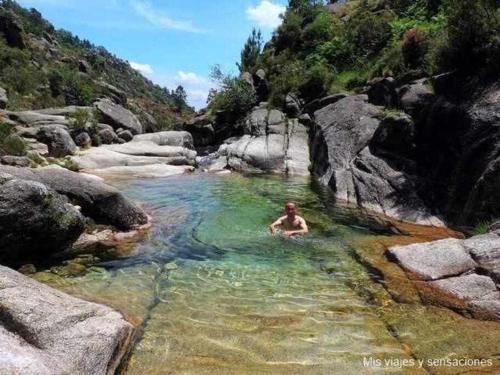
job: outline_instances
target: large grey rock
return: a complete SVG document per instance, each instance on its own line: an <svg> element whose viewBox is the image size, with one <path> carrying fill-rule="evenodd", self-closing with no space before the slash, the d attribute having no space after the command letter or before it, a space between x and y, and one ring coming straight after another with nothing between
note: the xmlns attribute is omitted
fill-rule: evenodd
<svg viewBox="0 0 500 375"><path fill-rule="evenodd" d="M94 178L61 168L48 167L33 169L4 166L0 166L0 172L7 173L22 179L39 182L51 188L60 194L64 195L70 199L70 201L82 208L82 213L98 222L115 226L121 229L130 229L147 223L148 219L144 211L126 198L116 189Z"/></svg>
<svg viewBox="0 0 500 375"><path fill-rule="evenodd" d="M9 174L0 172L0 262L16 263L28 257L38 259L48 254L63 250L74 242L84 230L84 220L80 212L65 199L54 191L43 184L38 182L24 180L16 178Z"/></svg>
<svg viewBox="0 0 500 375"><path fill-rule="evenodd" d="M284 136L277 134L269 134L271 135L254 137L247 135L243 136L239 141L231 144L227 147L228 165L232 168L238 171L251 172L262 172L285 173L285 163Z"/></svg>
<svg viewBox="0 0 500 375"><path fill-rule="evenodd" d="M432 99L433 99L434 95L430 88L422 82L418 82L406 85L398 89L399 102L404 111L415 117L418 117L420 111L428 105Z"/></svg>
<svg viewBox="0 0 500 375"><path fill-rule="evenodd" d="M331 187L338 198L366 209L372 210L398 219L430 225L443 226L442 221L431 213L417 194L416 177L400 165L401 159L399 153L395 159L385 159L386 154L390 155L405 146L400 146L395 138L400 132L381 125L381 109L368 103L366 94L344 98L315 112L316 123L312 130L311 158L313 163L313 172L322 183ZM405 143L404 138L398 142ZM383 153L382 149L390 152ZM374 136L376 142L372 143Z"/></svg>
<svg viewBox="0 0 500 375"><path fill-rule="evenodd" d="M309 175L309 150L307 129L295 119L289 119L279 110L269 110L263 106L255 108L246 118L244 129L246 135L226 140L216 153L220 156L227 157L227 165L236 171L251 172L267 172L300 175ZM223 160L215 159L219 165L223 165Z"/></svg>
<svg viewBox="0 0 500 375"><path fill-rule="evenodd" d="M0 157L0 162L1 164L14 166L21 167L30 167L33 163L30 158L29 158L25 156L17 156L8 155Z"/></svg>
<svg viewBox="0 0 500 375"><path fill-rule="evenodd" d="M51 375L79 374L83 375L106 374L113 374L130 345L134 328L118 313L107 307L78 299L53 289L6 267L0 266L0 372L4 374Z"/></svg>
<svg viewBox="0 0 500 375"><path fill-rule="evenodd" d="M478 264L485 271L498 283L500 283L500 236L493 233L483 235L475 236L462 242L464 247Z"/></svg>
<svg viewBox="0 0 500 375"><path fill-rule="evenodd" d="M468 275L458 276L430 282L429 284L436 288L440 289L445 293L459 300L465 301L478 300L499 300L500 295L492 279L486 276L474 274L470 274Z"/></svg>
<svg viewBox="0 0 500 375"><path fill-rule="evenodd" d="M194 150L180 146L160 145L156 142L144 140L144 141L134 139L133 141L125 144L105 146L101 147L111 151L121 154L132 156L152 157L151 158L157 157L174 158L185 160L182 164L194 165L197 153ZM160 141L162 139L156 139L156 141ZM155 164L154 162L149 164ZM150 139L155 139L151 137Z"/></svg>
<svg viewBox="0 0 500 375"><path fill-rule="evenodd" d="M278 110L274 109L269 110L265 108L255 108L247 117L245 121L245 127L244 129L245 133L254 136L260 136L268 134L282 134L285 132L286 124L286 118L285 114Z"/></svg>
<svg viewBox="0 0 500 375"><path fill-rule="evenodd" d="M127 95L124 91L113 85L109 84L109 83L102 80L98 80L93 82L99 86L102 90L105 96L111 98L113 102L119 104L117 105L123 106L127 105L128 100Z"/></svg>
<svg viewBox="0 0 500 375"><path fill-rule="evenodd" d="M133 135L130 131L126 130L122 130L116 133L118 137L126 142L128 142L132 140L133 139Z"/></svg>
<svg viewBox="0 0 500 375"><path fill-rule="evenodd" d="M395 246L388 249L388 251L407 272L411 278L426 280L434 280L461 274L475 269L477 265L464 248L461 241L457 239L445 239L437 241L425 243L421 243L404 246Z"/></svg>
<svg viewBox="0 0 500 375"><path fill-rule="evenodd" d="M391 77L380 77L376 78L369 82L366 92L368 96L370 103L377 105L380 105L388 107L395 107L398 103L398 96L396 90L396 81Z"/></svg>
<svg viewBox="0 0 500 375"><path fill-rule="evenodd" d="M82 106L66 106L68 107L54 108L48 108L37 110L36 109L36 113L55 116L70 116L74 114L78 111L85 111L89 113L90 114L92 113L93 109L92 107Z"/></svg>
<svg viewBox="0 0 500 375"><path fill-rule="evenodd" d="M5 109L7 105L8 101L8 99L6 90L1 87L0 88L0 109Z"/></svg>
<svg viewBox="0 0 500 375"><path fill-rule="evenodd" d="M97 108L104 118L104 122L106 122L113 126L115 129L122 128L130 131L134 134L139 134L143 132L142 126L139 120L133 113L121 106L114 103L108 99L102 99L95 103L95 107Z"/></svg>
<svg viewBox="0 0 500 375"><path fill-rule="evenodd" d="M410 116L403 114L397 114L399 115L385 117L382 121L374 134L370 144L376 152L383 154L390 153L407 157L411 157L415 151L415 131L413 122Z"/></svg>
<svg viewBox="0 0 500 375"><path fill-rule="evenodd" d="M194 149L193 142L193 137L189 132L185 131L164 131L160 132L145 134L138 135L133 138L133 142L140 142L147 141L152 142L160 146L173 146L182 147L190 149Z"/></svg>
<svg viewBox="0 0 500 375"><path fill-rule="evenodd" d="M432 288L424 296L424 300L437 304L468 312L475 318L485 320L500 320L500 294L491 278L483 275L473 274L469 274L435 281L429 282L427 287Z"/></svg>
<svg viewBox="0 0 500 375"><path fill-rule="evenodd" d="M124 152L119 152L120 150L133 153L134 149L121 150L121 146L130 145L133 141L123 145L118 145L95 147L81 152L70 158L77 164L79 168L93 173L102 168L119 167L126 167L124 166L136 167L159 164L182 165L188 165L194 163L196 155L194 151L183 148L171 146L165 146L161 147L148 141L145 146L160 148L159 150L153 150L167 156L160 156L144 155L144 149L135 149L139 155L128 154ZM144 146L144 142L138 142L140 147ZM115 147L119 151L114 151Z"/></svg>
<svg viewBox="0 0 500 375"><path fill-rule="evenodd" d="M72 155L77 151L77 147L69 133L64 127L56 125L49 125L43 126L38 130L36 137L39 142L45 143L48 147L49 151L49 155L55 157L63 157L68 155Z"/></svg>
<svg viewBox="0 0 500 375"><path fill-rule="evenodd" d="M82 132L75 137L75 142L79 147L86 148L91 146L92 142L91 138L87 132Z"/></svg>
<svg viewBox="0 0 500 375"><path fill-rule="evenodd" d="M26 47L26 42L24 38L24 30L21 22L16 14L12 11L0 8L0 34L3 34L3 36L10 47L18 48L23 49Z"/></svg>
<svg viewBox="0 0 500 375"><path fill-rule="evenodd" d="M273 133L257 136L245 135L236 141L226 145L222 145L218 153L227 157L227 163L232 169L245 172L264 172L281 173L293 175L309 175L309 149L307 141L308 137L306 128L295 120L287 120L287 125L282 127L280 133ZM273 131L278 131L275 127Z"/></svg>
<svg viewBox="0 0 500 375"><path fill-rule="evenodd" d="M28 126L32 126L37 127L45 125L58 125L67 126L71 124L64 116L60 115L54 115L41 113L37 111L32 111L10 112L8 111L4 114L11 120Z"/></svg>
<svg viewBox="0 0 500 375"><path fill-rule="evenodd" d="M290 93L286 95L285 102L285 107L286 111L289 116L294 117L300 114L303 105L304 103L295 95Z"/></svg>
<svg viewBox="0 0 500 375"><path fill-rule="evenodd" d="M388 249L388 255L399 263L411 279L416 280L415 285L422 299L427 302L452 308L477 319L490 320L500 320L500 294L498 290L498 276L500 272L500 238L497 234L492 233L484 235L476 236L466 240L448 239L404 246L396 246Z"/></svg>
<svg viewBox="0 0 500 375"><path fill-rule="evenodd" d="M98 132L98 134L102 144L106 145L110 145L114 143L118 143L118 137L114 131L110 129L103 129Z"/></svg>
<svg viewBox="0 0 500 375"><path fill-rule="evenodd" d="M214 128L211 122L210 116L206 113L196 116L184 124L184 129L190 133L193 138L193 142L194 146L199 147L203 147L214 144L216 141L216 133Z"/></svg>

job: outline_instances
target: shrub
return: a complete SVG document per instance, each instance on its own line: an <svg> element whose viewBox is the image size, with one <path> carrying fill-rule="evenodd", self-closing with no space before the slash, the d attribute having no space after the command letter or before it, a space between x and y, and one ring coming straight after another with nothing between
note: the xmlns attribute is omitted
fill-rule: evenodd
<svg viewBox="0 0 500 375"><path fill-rule="evenodd" d="M324 65L320 63L317 63L306 70L304 78L302 83L298 86L298 91L301 97L307 102L311 101L316 98L321 97L326 95L332 81L333 76L330 70Z"/></svg>
<svg viewBox="0 0 500 375"><path fill-rule="evenodd" d="M74 113L70 115L70 126L75 133L78 134L84 132L93 133L91 132L97 133L97 122L89 111L82 109L77 109Z"/></svg>
<svg viewBox="0 0 500 375"><path fill-rule="evenodd" d="M414 28L407 31L404 36L402 47L402 52L405 64L410 68L415 69L423 65L425 55L427 48L425 35L417 29Z"/></svg>
<svg viewBox="0 0 500 375"><path fill-rule="evenodd" d="M495 0L450 0L446 9L449 14L447 25L447 42L438 53L438 65L443 69L451 69L458 68L466 72L484 69L497 70L500 59L500 8Z"/></svg>
<svg viewBox="0 0 500 375"><path fill-rule="evenodd" d="M369 58L376 54L385 47L392 36L392 30L389 22L390 18L389 14L381 13L375 14L364 9L360 9L350 18L345 27L345 37L347 42L352 46L355 53L358 57Z"/></svg>
<svg viewBox="0 0 500 375"><path fill-rule="evenodd" d="M270 80L271 91L269 100L271 104L280 107L284 105L286 96L289 92L297 93L299 87L304 83L304 73L306 69L305 65L302 61L296 60L284 65L279 73L272 76Z"/></svg>
<svg viewBox="0 0 500 375"><path fill-rule="evenodd" d="M0 123L0 155L5 155L22 156L26 155L26 146L23 140L17 135L12 133L12 125L4 123Z"/></svg>
<svg viewBox="0 0 500 375"><path fill-rule="evenodd" d="M323 10L317 14L313 21L305 27L302 33L302 39L306 48L312 48L317 45L330 40L333 36L332 20L331 17L327 11Z"/></svg>
<svg viewBox="0 0 500 375"><path fill-rule="evenodd" d="M218 83L219 90L212 92L208 108L215 114L223 111L225 122L231 123L231 125L235 124L246 115L249 110L256 104L257 99L255 91L248 83L238 78L223 73L218 65L212 68L211 78Z"/></svg>

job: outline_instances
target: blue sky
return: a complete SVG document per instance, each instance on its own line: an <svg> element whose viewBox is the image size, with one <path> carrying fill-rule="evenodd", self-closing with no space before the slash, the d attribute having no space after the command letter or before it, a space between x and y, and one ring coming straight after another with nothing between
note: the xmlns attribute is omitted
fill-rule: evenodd
<svg viewBox="0 0 500 375"><path fill-rule="evenodd" d="M208 77L212 65L220 64L226 72L238 73L235 62L239 61L239 55L242 47L253 27L261 28L266 41L280 22L279 14L283 12L288 0L92 0L17 0L21 5L38 9L43 15L57 27L66 29L81 37L89 40L97 45L102 45L117 56L129 61L134 67L156 83L171 89L181 84L186 88L191 104L199 108L204 106L209 88L213 86Z"/></svg>

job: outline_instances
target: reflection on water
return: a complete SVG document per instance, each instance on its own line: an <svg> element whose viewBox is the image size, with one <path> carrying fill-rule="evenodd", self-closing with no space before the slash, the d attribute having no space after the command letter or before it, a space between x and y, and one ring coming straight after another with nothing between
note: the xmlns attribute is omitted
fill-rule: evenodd
<svg viewBox="0 0 500 375"><path fill-rule="evenodd" d="M130 374L232 374L343 374L428 373L423 369L409 367L404 369L365 367L362 359L412 359L412 349L400 340L406 335L414 343L418 325L404 321L408 314L395 304L382 286L372 280L378 276L371 274L355 259L349 243L354 239L391 233L391 227L362 216L359 212L336 206L324 191L313 191L307 180L284 180L277 177L258 177L193 175L157 180L119 182L126 194L143 203L155 220L151 236L129 256L100 264L105 268L72 281L60 280L59 287L75 294L105 302L120 309L141 328L141 336L123 371ZM282 213L284 201L296 200L302 214L310 224L312 234L306 238L288 239L268 234L267 225ZM461 337L456 328L463 321L440 317L441 325L431 317L437 315L423 306L416 306L411 312L426 326L435 324L435 332ZM420 355L461 353L454 341L448 338L446 342L434 342L430 350L423 344ZM476 332L475 325L464 330L467 335ZM496 342L498 335L485 338ZM421 337L416 343L423 342L430 337ZM480 347L475 355L482 355Z"/></svg>

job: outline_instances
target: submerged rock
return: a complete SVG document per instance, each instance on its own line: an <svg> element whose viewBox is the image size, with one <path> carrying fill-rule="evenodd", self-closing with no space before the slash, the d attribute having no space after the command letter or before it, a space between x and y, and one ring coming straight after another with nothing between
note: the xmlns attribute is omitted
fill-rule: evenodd
<svg viewBox="0 0 500 375"><path fill-rule="evenodd" d="M77 209L56 192L39 182L29 181L15 178L11 175L0 172L0 260L4 262L15 263L27 257L39 258L51 253L63 250L71 245L80 235L84 229L84 218Z"/></svg>
<svg viewBox="0 0 500 375"><path fill-rule="evenodd" d="M132 325L125 321L120 314L107 307L78 299L53 289L5 267L0 266L0 349L0 367L3 373L42 374L52 375L73 374L113 374L129 347L133 331Z"/></svg>

